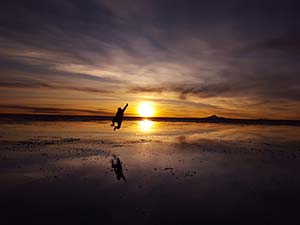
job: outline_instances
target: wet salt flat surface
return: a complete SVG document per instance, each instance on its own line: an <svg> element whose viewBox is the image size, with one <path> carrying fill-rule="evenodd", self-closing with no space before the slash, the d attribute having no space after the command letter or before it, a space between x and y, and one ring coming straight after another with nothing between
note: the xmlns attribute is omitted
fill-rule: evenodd
<svg viewBox="0 0 300 225"><path fill-rule="evenodd" d="M5 214L4 225L25 221L29 224L60 224L64 223L83 224L115 224L119 223L142 224L197 224L201 223L228 224L278 224L296 221L299 198L298 190L300 186L300 128L287 126L237 125L171 122L155 122L149 121L125 121L121 130L112 131L109 121L93 122L36 122L13 124L1 124L0 133L1 151L0 196L3 201L1 209ZM123 172L127 182L118 179L110 163L113 154L122 161Z"/></svg>
<svg viewBox="0 0 300 225"><path fill-rule="evenodd" d="M109 125L110 121L88 122L30 122L1 124L0 133L0 140L24 140L32 138L34 139L81 138L100 139L107 138L124 140L147 137L154 137L158 139L167 139L179 137L185 138L190 141L201 139L210 139L214 140L218 139L225 140L244 141L248 140L259 141L299 141L300 135L300 126L260 125L242 125L220 124L199 123L191 122L156 122L149 120L143 120L141 121L126 121L123 125L121 130L113 131Z"/></svg>

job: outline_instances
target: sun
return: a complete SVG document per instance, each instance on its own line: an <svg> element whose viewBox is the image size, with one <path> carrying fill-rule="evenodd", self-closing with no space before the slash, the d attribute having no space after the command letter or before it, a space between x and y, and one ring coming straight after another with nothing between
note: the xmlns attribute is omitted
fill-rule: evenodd
<svg viewBox="0 0 300 225"><path fill-rule="evenodd" d="M154 115L155 111L153 107L152 103L148 102L143 102L139 105L138 110L138 112L141 117L152 117Z"/></svg>

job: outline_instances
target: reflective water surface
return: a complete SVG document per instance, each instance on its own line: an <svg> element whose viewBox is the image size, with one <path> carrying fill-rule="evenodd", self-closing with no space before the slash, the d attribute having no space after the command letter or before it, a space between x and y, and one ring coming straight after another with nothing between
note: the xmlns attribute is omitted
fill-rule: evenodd
<svg viewBox="0 0 300 225"><path fill-rule="evenodd" d="M192 142L199 139L220 140L245 141L247 140L281 142L288 141L300 141L300 127L293 126L259 125L242 125L220 124L199 123L191 122L158 122L147 119L139 121L124 121L121 129L114 132L110 126L110 121L88 122L37 122L2 124L0 128L0 140L23 140L35 138L80 138L97 139L101 138L127 140L142 138L149 138L166 141L172 141L180 139L186 142Z"/></svg>
<svg viewBox="0 0 300 225"><path fill-rule="evenodd" d="M138 121L124 121L120 130L113 131L109 121L83 122L40 122L2 123L0 127L0 140L1 144L0 159L0 195L5 224L21 224L39 224L43 221L49 221L45 224L207 224L243 224L249 220L249 224L288 224L298 220L300 177L300 132L300 127L289 126L240 125L181 122L159 122L148 120ZM232 214L237 218L234 222Z"/></svg>

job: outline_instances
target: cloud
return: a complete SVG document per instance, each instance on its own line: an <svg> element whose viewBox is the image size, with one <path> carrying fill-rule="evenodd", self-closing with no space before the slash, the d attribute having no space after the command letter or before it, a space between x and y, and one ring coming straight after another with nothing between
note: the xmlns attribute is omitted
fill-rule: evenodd
<svg viewBox="0 0 300 225"><path fill-rule="evenodd" d="M300 78L295 74L287 73L289 74L279 73L280 74L273 73L269 74L262 74L263 78L258 77L251 74L247 76L242 76L239 74L231 74L219 81L190 84L158 84L154 86L142 86L132 87L128 92L137 93L151 93L174 92L178 94L178 98L185 100L188 95L195 96L201 98L212 98L216 97L218 98L222 97L231 98L250 98L262 100L272 100L275 102L278 100L289 100L300 101L300 88L297 84L300 82Z"/></svg>
<svg viewBox="0 0 300 225"><path fill-rule="evenodd" d="M276 2L254 1L245 2L230 0L225 2L215 1L162 1L154 0L126 1L112 0L70 1L46 0L42 2L13 0L1 5L0 22L0 87L5 88L31 89L41 90L76 91L85 92L92 97L92 93L105 93L114 95L113 104L121 98L134 98L143 94L148 96L152 93L160 94L165 100L164 105L171 105L173 101L179 101L178 106L184 106L187 101L207 101L200 107L209 108L212 104L215 108L242 110L235 102L245 98L248 102L272 102L274 110L281 101L290 102L297 109L300 100L299 77L300 68L299 63L299 9L295 1ZM220 99L228 100L221 104ZM292 108L291 104L286 113Z"/></svg>
<svg viewBox="0 0 300 225"><path fill-rule="evenodd" d="M258 46L259 49L259 47L266 50L281 51L290 54L299 54L300 50L300 36L284 36L282 37L276 37L266 40L262 41Z"/></svg>
<svg viewBox="0 0 300 225"><path fill-rule="evenodd" d="M80 109L66 108L46 107L25 106L23 105L11 105L7 104L7 105L2 104L1 106L0 104L0 109L9 110L21 110L26 112L27 113L49 114L83 114L104 115L111 115L111 113L101 109L96 110Z"/></svg>
<svg viewBox="0 0 300 225"><path fill-rule="evenodd" d="M30 88L28 89L37 88L44 88L58 90L63 90L76 91L92 93L112 93L112 91L99 88L86 87L82 86L74 86L62 85L50 83L49 82L47 83L38 81L34 81L31 80L27 81L15 81L11 82L4 81L0 81L0 88Z"/></svg>

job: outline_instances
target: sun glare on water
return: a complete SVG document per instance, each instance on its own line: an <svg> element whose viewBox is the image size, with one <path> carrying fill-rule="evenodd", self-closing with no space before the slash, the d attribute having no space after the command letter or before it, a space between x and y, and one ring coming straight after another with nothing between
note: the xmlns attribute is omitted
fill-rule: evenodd
<svg viewBox="0 0 300 225"><path fill-rule="evenodd" d="M148 132L152 131L154 123L153 121L147 120L143 120L138 122L140 130L143 132Z"/></svg>
<svg viewBox="0 0 300 225"><path fill-rule="evenodd" d="M141 117L152 117L154 115L155 111L153 107L152 103L148 102L143 102L139 105L138 110L138 112Z"/></svg>

